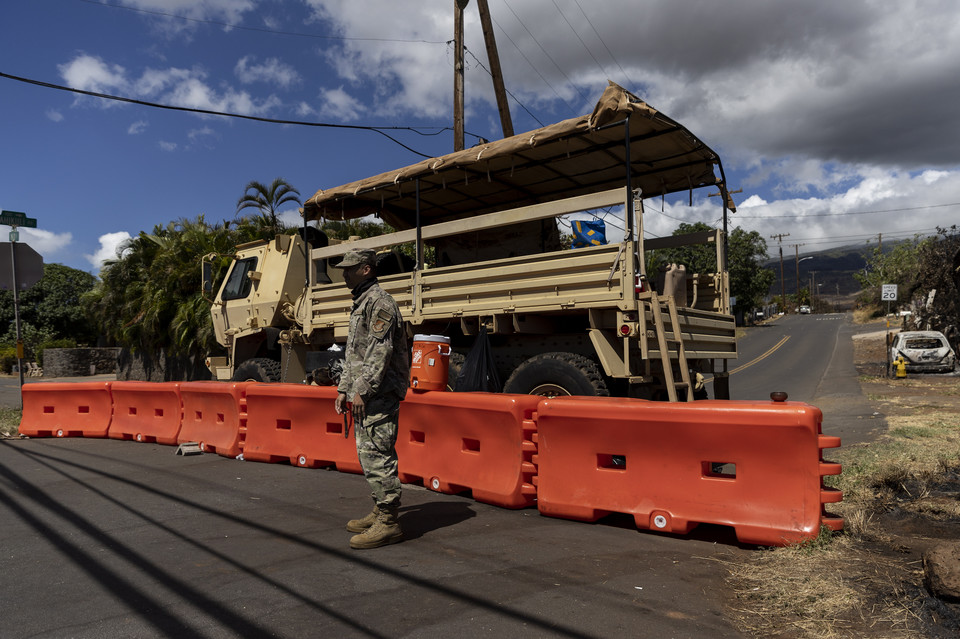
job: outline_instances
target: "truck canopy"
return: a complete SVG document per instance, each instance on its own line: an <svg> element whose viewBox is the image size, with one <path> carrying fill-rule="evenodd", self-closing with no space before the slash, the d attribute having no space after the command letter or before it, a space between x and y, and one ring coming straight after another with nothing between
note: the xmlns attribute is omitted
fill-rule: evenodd
<svg viewBox="0 0 960 639"><path fill-rule="evenodd" d="M711 186L720 189L726 208L735 210L724 184L719 156L687 129L611 81L592 113L528 132L431 159L334 188L320 190L304 203L303 212L306 222L322 218L340 220L377 215L399 230L416 227L419 189L420 224L426 225L626 186L624 182L626 156L629 151L631 188L640 189L646 198Z"/></svg>

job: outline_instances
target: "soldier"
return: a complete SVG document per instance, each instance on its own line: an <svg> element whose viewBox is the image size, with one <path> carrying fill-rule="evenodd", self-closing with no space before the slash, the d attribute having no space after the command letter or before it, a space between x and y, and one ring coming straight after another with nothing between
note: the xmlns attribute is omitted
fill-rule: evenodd
<svg viewBox="0 0 960 639"><path fill-rule="evenodd" d="M397 437L399 406L406 392L410 373L410 359L406 333L401 314L395 300L380 287L376 278L376 256L373 250L348 250L337 267L343 269L344 283L352 290L354 300L345 352L345 359L335 406L337 413L352 412L358 456L366 478L372 490L374 505L372 512L363 518L348 521L346 529L357 534L350 539L350 546L355 549L374 548L402 541L403 537L398 518L401 494L401 486L398 476L398 461L395 445Z"/></svg>

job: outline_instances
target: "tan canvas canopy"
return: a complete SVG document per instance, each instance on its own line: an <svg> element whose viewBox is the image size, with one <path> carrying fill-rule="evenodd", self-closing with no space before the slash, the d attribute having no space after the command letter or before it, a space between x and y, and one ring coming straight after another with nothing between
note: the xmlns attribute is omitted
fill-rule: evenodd
<svg viewBox="0 0 960 639"><path fill-rule="evenodd" d="M529 132L446 155L333 188L320 190L303 205L305 219L351 219L377 214L398 230L415 227L418 190L421 221L424 225L626 186L626 156L628 147L633 188L641 188L644 198L708 187L720 188L729 207L733 208L721 179L714 174L715 165L722 175L718 156L688 130L611 81L591 114L570 119Z"/></svg>

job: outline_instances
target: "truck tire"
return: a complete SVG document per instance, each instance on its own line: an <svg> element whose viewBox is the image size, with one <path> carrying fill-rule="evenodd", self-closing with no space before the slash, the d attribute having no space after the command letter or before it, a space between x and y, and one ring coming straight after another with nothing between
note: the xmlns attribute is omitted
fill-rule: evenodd
<svg viewBox="0 0 960 639"><path fill-rule="evenodd" d="M241 363L236 369L231 381L277 382L281 381L281 367L279 362L268 358L251 358Z"/></svg>
<svg viewBox="0 0 960 639"><path fill-rule="evenodd" d="M504 385L504 393L537 395L551 397L566 395L593 396L609 396L609 392L596 364L586 357L574 353L557 352L541 354L528 359L515 369Z"/></svg>

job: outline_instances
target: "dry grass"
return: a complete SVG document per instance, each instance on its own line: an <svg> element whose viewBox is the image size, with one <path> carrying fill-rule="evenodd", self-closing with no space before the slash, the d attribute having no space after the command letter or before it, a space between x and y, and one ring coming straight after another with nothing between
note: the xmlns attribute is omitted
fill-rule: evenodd
<svg viewBox="0 0 960 639"><path fill-rule="evenodd" d="M14 437L18 437L18 430L21 419L21 410L18 408L0 407L0 438Z"/></svg>
<svg viewBox="0 0 960 639"><path fill-rule="evenodd" d="M831 460L843 464L843 475L828 478L827 483L844 491L843 501L828 508L845 519L845 531L835 536L826 531L816 540L793 547L759 551L746 563L730 565L728 581L736 598L731 615L741 630L753 636L810 639L933 637L948 636L938 624L945 615L960 623L960 610L929 599L922 585L923 572L910 525L922 528L925 536L936 537L935 528L955 536L960 529L960 417L957 410L960 378L927 381L920 378L907 380L873 380L868 384L879 409L887 415L888 432L875 442L826 452Z"/></svg>

